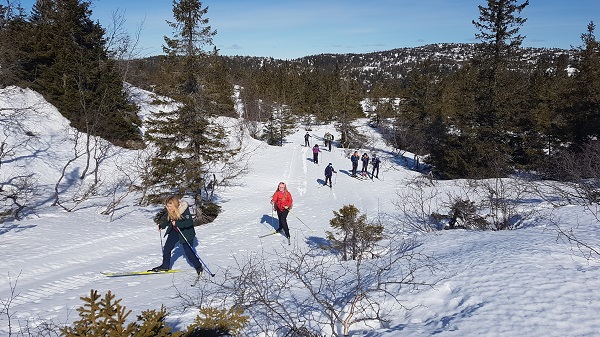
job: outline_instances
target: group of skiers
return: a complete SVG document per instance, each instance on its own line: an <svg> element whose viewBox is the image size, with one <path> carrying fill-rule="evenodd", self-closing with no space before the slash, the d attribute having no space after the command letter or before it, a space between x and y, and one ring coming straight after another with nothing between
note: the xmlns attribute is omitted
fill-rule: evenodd
<svg viewBox="0 0 600 337"><path fill-rule="evenodd" d="M154 218L159 230L166 229L165 235L167 238L163 248L161 265L148 270L154 272L168 271L171 266L171 253L177 243L181 245L187 258L194 267L199 276L203 271L203 263L192 247L196 235L193 222L193 218L188 204L176 196L170 196L165 201L165 208ZM277 214L279 226L275 229L275 233L283 232L290 244L290 235L287 218L293 203L293 199L284 182L280 182L270 201ZM352 165L351 177L357 177L358 162L362 161L361 176L367 176L368 172L367 168L370 160L372 167L371 177L378 178L380 160L374 153L371 159L366 152L360 157L357 150L350 158ZM332 188L332 175L337 172L330 162L325 169L325 184ZM331 152L331 144L334 138L332 134L328 132L324 135L325 144ZM313 162L318 165L318 158L321 151L317 143L313 148ZM306 147L310 146L309 141L311 135L307 132L304 138Z"/></svg>
<svg viewBox="0 0 600 337"><path fill-rule="evenodd" d="M331 133L327 132L326 131L323 138L324 142L324 146L328 148L329 152L331 152L332 143L334 139L334 137ZM307 131L305 135L304 136L304 146L309 148L310 144L309 138L311 138L312 137L308 131ZM315 144L316 147L319 144Z"/></svg>
<svg viewBox="0 0 600 337"><path fill-rule="evenodd" d="M359 154L357 150L350 158L352 165L351 177L358 177L357 172L359 162L362 162L362 167L360 175L366 177L369 175L368 168L369 162L372 166L372 170L370 176L371 180L373 177L378 178L379 172L380 160L375 153L371 159L367 153L365 153L361 156ZM324 185L332 186L331 179L332 173L337 173L333 168L332 163L329 163L325 170L325 181ZM313 163L319 164L319 155L322 151L317 143L312 147L313 159ZM331 151L331 148L334 137L330 132L326 132L323 138L325 142L325 146ZM305 144L306 148L310 146L309 138L312 137L308 131L304 136Z"/></svg>
<svg viewBox="0 0 600 337"><path fill-rule="evenodd" d="M372 167L371 177L378 178L379 172L380 159L378 158L376 154L373 154L373 159L369 158L368 153L363 153L362 158L356 150L350 158L352 165L352 170L351 177L357 177L357 172L359 161L363 162L362 163L361 176L368 176L368 166L370 160Z"/></svg>

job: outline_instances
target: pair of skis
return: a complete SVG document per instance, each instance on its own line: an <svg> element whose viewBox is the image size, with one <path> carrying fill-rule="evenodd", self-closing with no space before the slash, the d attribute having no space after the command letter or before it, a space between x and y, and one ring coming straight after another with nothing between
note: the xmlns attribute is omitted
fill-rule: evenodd
<svg viewBox="0 0 600 337"><path fill-rule="evenodd" d="M108 277L115 277L138 276L145 275L166 274L170 274L182 272L186 270L174 269L169 270L155 271L150 270L144 271L139 271L117 272L102 272L102 274ZM192 287L196 286L199 281L201 277L202 273L201 273L196 276L191 285Z"/></svg>
<svg viewBox="0 0 600 337"><path fill-rule="evenodd" d="M281 234L281 232L273 231L267 234L262 235L258 235L259 238L263 238L277 234ZM288 242L288 245L291 245L291 241L290 238L287 238Z"/></svg>

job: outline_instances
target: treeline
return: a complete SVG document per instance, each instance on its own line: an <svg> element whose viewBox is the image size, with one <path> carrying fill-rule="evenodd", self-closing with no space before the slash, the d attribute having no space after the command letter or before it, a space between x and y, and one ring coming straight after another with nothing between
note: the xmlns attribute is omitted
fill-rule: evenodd
<svg viewBox="0 0 600 337"><path fill-rule="evenodd" d="M23 8L10 2L0 5L0 86L14 85L32 88L40 93L71 121L71 125L80 131L89 134L102 137L118 145L124 146L131 141L139 142L141 138L138 127L142 124L137 115L137 107L129 103L123 87L123 79L116 62L123 44L110 39L105 29L91 19L90 2L77 0L62 0L58 1L35 1L30 14L26 14Z"/></svg>
<svg viewBox="0 0 600 337"><path fill-rule="evenodd" d="M308 128L315 123L333 122L340 131L342 146L360 147L359 136L352 127L352 120L364 116L364 110L393 146L400 150L412 152L424 158L441 178L476 178L504 176L519 170L532 170L556 177L557 158L580 153L597 139L600 128L600 53L593 23L582 23L581 46L568 50L523 48L519 29L527 20L519 15L529 2L487 0L479 7L480 17L471 23L477 28L477 44L449 44L397 49L379 53L335 55L327 54L310 56L294 60L246 57L223 57L215 50L202 56L202 63L186 65L183 55L160 56L134 60L122 58L116 51L124 48L108 48L104 29L89 20L89 4L76 0L38 2L29 17L17 9L0 6L0 61L2 65L2 85L17 84L31 87L41 92L79 128L108 138L117 143L138 138L135 108L127 104L121 84L122 80L179 100L178 94L191 92L180 84L202 87L201 99L212 103L202 105L213 115L243 117L252 135L274 145L282 144L285 137L298 125ZM173 67L184 68L197 67L192 83ZM232 94L232 87L242 103L242 111L237 111L227 96Z"/></svg>

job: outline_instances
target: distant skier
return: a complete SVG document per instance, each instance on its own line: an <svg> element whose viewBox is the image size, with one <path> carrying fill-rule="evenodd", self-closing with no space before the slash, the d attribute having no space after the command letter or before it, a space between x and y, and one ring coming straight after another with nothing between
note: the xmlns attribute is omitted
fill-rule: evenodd
<svg viewBox="0 0 600 337"><path fill-rule="evenodd" d="M329 182L329 187L332 187L332 179L331 181L332 175L333 173L337 173L332 165L332 163L329 163L324 172L325 176L325 181L324 185L327 185L328 180Z"/></svg>
<svg viewBox="0 0 600 337"><path fill-rule="evenodd" d="M362 164L361 174L362 176L366 176L368 171L368 166L370 158L369 157L367 153L364 153L361 158Z"/></svg>
<svg viewBox="0 0 600 337"><path fill-rule="evenodd" d="M318 160L319 154L321 151L318 145L319 144L315 144L313 148L312 147L313 155L313 162L316 164L318 164Z"/></svg>
<svg viewBox="0 0 600 337"><path fill-rule="evenodd" d="M271 203L276 211L278 216L279 226L275 231L280 233L282 229L287 239L289 244L290 234L287 222L287 217L293 203L293 200L291 194L287 189L285 182L280 182L277 189L272 196Z"/></svg>
<svg viewBox="0 0 600 337"><path fill-rule="evenodd" d="M374 178L378 178L379 171L380 159L375 155L377 154L373 154L373 157L371 161L372 167L371 179L374 175L375 171L377 171L377 173Z"/></svg>
<svg viewBox="0 0 600 337"><path fill-rule="evenodd" d="M310 132L306 132L305 136L304 137L305 142L305 146L308 147L310 146L309 139L312 136L308 133Z"/></svg>
<svg viewBox="0 0 600 337"><path fill-rule="evenodd" d="M356 174L359 160L360 160L360 155L359 157L358 151L355 151L353 155L350 158L352 165L352 172L351 176L356 178Z"/></svg>
<svg viewBox="0 0 600 337"><path fill-rule="evenodd" d="M328 149L330 153L331 151L332 145L333 139L334 141L334 136L331 134L329 134L328 145Z"/></svg>
<svg viewBox="0 0 600 337"><path fill-rule="evenodd" d="M177 243L181 245L187 258L192 264L199 275L203 270L202 264L199 260L196 254L192 249L191 245L196 235L192 216L187 203L176 196L171 196L165 200L166 212L154 220L158 223L159 229L167 229L165 235L167 238L163 248L162 257L162 264L151 269L152 272L166 271L170 269L171 265L171 253Z"/></svg>
<svg viewBox="0 0 600 337"><path fill-rule="evenodd" d="M324 135L323 140L324 138L324 146L328 148L329 142L330 133L328 132L327 131Z"/></svg>

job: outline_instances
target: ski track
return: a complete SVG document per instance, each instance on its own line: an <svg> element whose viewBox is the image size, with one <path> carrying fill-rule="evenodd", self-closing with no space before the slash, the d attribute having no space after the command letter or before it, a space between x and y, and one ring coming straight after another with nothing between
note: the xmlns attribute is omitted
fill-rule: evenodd
<svg viewBox="0 0 600 337"><path fill-rule="evenodd" d="M112 222L79 227L90 239L82 241L80 235L72 237L65 233L45 232L53 226L45 226L41 223L26 230L41 232L36 234L53 238L51 247L36 246L30 247L22 245L6 252L0 272L12 271L13 283L18 276L19 292L10 305L21 319L31 319L41 314L58 318L81 304L79 297L71 294L88 294L90 289L112 289L115 293L126 292L135 298L137 292L147 291L141 286L146 279L124 277L108 279L98 271L120 271L143 270L159 263L161 258L160 237L164 232L157 233L147 228L154 223L128 224L125 219ZM325 234L312 231L318 223L327 222L333 215L329 210L324 217L322 209L303 205L303 201L322 198L324 192L330 196L334 211L348 204L362 205L364 201L360 192L365 188L373 188L373 182L357 180L342 173L333 178L336 184L351 184L353 193L336 196L334 187L312 188L324 179L324 169L330 161L338 171L351 169L350 161L344 154L344 149L321 150L318 166L312 162L312 148L290 144L280 149L282 162L275 164L283 169L278 180L273 180L272 163L266 163L253 174L264 175L264 180L274 182L249 191L243 186L233 187L230 195L225 191L221 197L228 202L228 206L215 222L197 228L198 239L195 249L213 273L218 272L219 259L246 258L249 253L262 251L266 258L275 259L289 249L286 239L279 234L258 239L259 234L267 234L276 224L276 216L271 210L269 198L279 180L286 182L294 197L294 207L288 218L292 240L296 244L312 236ZM189 282L190 272L169 275L149 276L148 282L154 277L157 285L156 301L161 301L160 290L169 288L176 282ZM178 246L173 252L172 267L180 269L191 268ZM9 298L10 285L2 283L0 289L1 298ZM230 245L239 237L256 237L256 240L243 240L244 244ZM244 189L247 198L232 198L240 193L239 189ZM47 300L54 304L50 312L38 308L48 307ZM21 306L34 307L26 313L18 311ZM30 252L21 259L19 252L25 249ZM227 256L222 256L223 247L230 247ZM4 234L9 241L16 232ZM117 261L103 266L102 260ZM249 214L256 220L248 223ZM103 231L93 226L106 226ZM30 284L42 284L33 289ZM257 202L247 203L248 198ZM61 221L59 217L50 221ZM99 272L84 271L92 269Z"/></svg>

